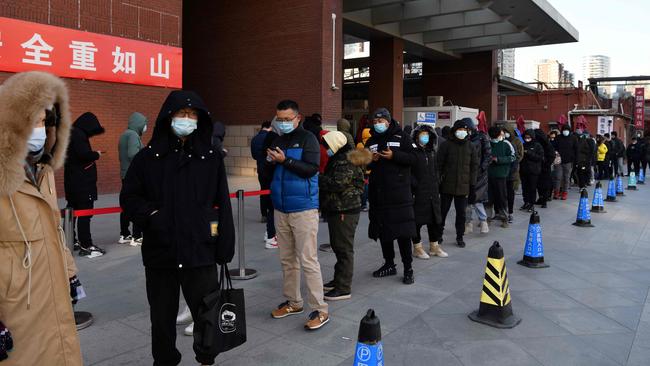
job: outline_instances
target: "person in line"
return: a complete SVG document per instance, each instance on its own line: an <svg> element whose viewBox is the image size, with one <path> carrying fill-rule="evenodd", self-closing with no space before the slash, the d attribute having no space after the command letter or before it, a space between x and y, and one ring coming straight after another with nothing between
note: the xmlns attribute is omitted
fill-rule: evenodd
<svg viewBox="0 0 650 366"><path fill-rule="evenodd" d="M345 136L347 140L347 144L351 147L355 147L354 139L352 135L352 128L351 124L347 119L343 118L342 118L337 121L337 131L342 132Z"/></svg>
<svg viewBox="0 0 650 366"><path fill-rule="evenodd" d="M416 234L415 216L413 209L413 197L411 187L411 168L415 160L411 137L405 134L397 121L392 118L389 111L384 108L379 108L373 114L373 130L366 146L373 155L373 160L368 167L371 171L369 179L369 200L370 204L368 234L370 239L380 241L384 263L380 268L373 272L373 277L383 277L397 275L397 270L394 260L395 254L393 241L397 241L404 269L403 284L414 284L414 276L412 266L412 251L411 240Z"/></svg>
<svg viewBox="0 0 650 366"><path fill-rule="evenodd" d="M442 233L444 233L444 225L452 203L454 203L456 214L455 222L456 236L456 245L461 248L465 247L464 237L468 196L476 184L479 167L478 153L468 138L471 125L465 119L455 121L449 133L448 139L440 145L437 158L437 166L440 183L440 195L442 216L441 220L443 227Z"/></svg>
<svg viewBox="0 0 650 366"><path fill-rule="evenodd" d="M123 185L127 172L134 157L143 148L142 135L147 131L147 118L142 114L138 112L134 112L129 116L127 128L120 137L118 145L118 149L120 164L120 174ZM132 246L137 246L142 245L142 230L137 224L133 223L132 232L128 229L131 222L123 211L120 215L120 237L118 241L119 244L128 244Z"/></svg>
<svg viewBox="0 0 650 366"><path fill-rule="evenodd" d="M266 176L263 171L266 163L266 149L269 147L264 144L272 130L271 121L264 121L261 126L260 130L256 136L251 140L251 155L256 161L258 180L261 190L266 190L270 189L270 181L263 178ZM264 238L266 249L277 249L277 241L273 217L274 213L270 195L260 195L260 206L262 222L266 223L266 230Z"/></svg>
<svg viewBox="0 0 650 366"><path fill-rule="evenodd" d="M465 230L465 234L473 233L473 212L476 212L479 222L479 229L480 233L485 234L489 233L489 226L487 220L488 216L484 204L488 202L488 170L491 160L491 149L489 139L485 133L479 130L476 122L469 118L465 118L466 123L470 126L469 133L470 131L469 139L476 151L479 160L479 164L476 183L471 187L468 198L468 204L466 209Z"/></svg>
<svg viewBox="0 0 650 366"><path fill-rule="evenodd" d="M438 174L436 166L436 160L435 141L437 137L432 127L425 124L419 124L413 132L413 140L416 146L414 153L416 160L412 168L411 183L414 199L414 209L416 224L416 235L413 239L413 256L421 259L429 259L431 255L444 258L449 256L439 245L442 235L441 216ZM420 233L423 226L427 227L429 239L429 255L424 250Z"/></svg>
<svg viewBox="0 0 650 366"><path fill-rule="evenodd" d="M64 187L67 206L77 210L93 209L94 203L98 198L97 193L97 170L96 161L100 159L102 152L93 150L90 143L90 138L100 135L105 132L96 115L90 112L86 112L77 118L70 135L70 142L64 168ZM105 250L93 244L90 226L92 216L84 216L76 219L74 242L80 256L96 257L105 254Z"/></svg>
<svg viewBox="0 0 650 366"><path fill-rule="evenodd" d="M76 274L76 266L60 229L60 211L58 207L54 171L62 167L66 154L71 125L67 89L63 80L43 72L17 73L6 80L0 89L0 225L0 261L2 268L0 272L0 330L3 341L0 345L0 364L5 366L44 365L79 366L83 364L72 306L71 296L79 283ZM9 337L13 342L13 350L6 348Z"/></svg>
<svg viewBox="0 0 650 366"><path fill-rule="evenodd" d="M577 149L574 169L576 176L579 189L583 189L589 184L590 174L590 168L594 159L595 154L590 142L589 134L588 132L577 129L575 133L579 136L578 138Z"/></svg>
<svg viewBox="0 0 650 366"><path fill-rule="evenodd" d="M524 204L520 209L529 212L534 211L534 207L536 200L538 181L540 175L542 171L542 165L544 161L544 150L541 144L536 141L536 132L530 129L525 131L523 136L524 140L524 155L520 165L520 174L522 185Z"/></svg>
<svg viewBox="0 0 650 366"><path fill-rule="evenodd" d="M516 160L514 153L510 146L504 140L504 134L501 128L494 126L487 131L491 139L492 161L488 170L488 184L490 200L493 202L495 215L493 219L502 221L501 227L508 228L507 201L507 193L506 182L512 162Z"/></svg>
<svg viewBox="0 0 650 366"><path fill-rule="evenodd" d="M370 173L369 169L364 169L364 192L362 196L362 205L361 209L364 213L368 211L368 181ZM370 128L364 128L361 133L361 141L356 145L357 149L363 150L369 138L371 137Z"/></svg>
<svg viewBox="0 0 650 366"><path fill-rule="evenodd" d="M628 172L634 172L637 177L640 171L641 165L640 164L644 154L643 147L639 143L637 137L633 137L630 144L628 145L627 152L627 158Z"/></svg>
<svg viewBox="0 0 650 366"><path fill-rule="evenodd" d="M606 179L610 176L609 169L612 160L614 160L611 155L609 148L606 140L607 136L597 135L597 154L598 170L597 179L599 180ZM609 145L612 146L612 151L613 149L612 144Z"/></svg>
<svg viewBox="0 0 650 366"><path fill-rule="evenodd" d="M534 129L535 137L535 141L541 145L544 151L540 174L539 174L537 186L538 198L536 202L542 208L547 208L548 202L553 200L552 194L553 186L552 166L556 157L556 152L553 146L547 138L546 134L540 129Z"/></svg>
<svg viewBox="0 0 650 366"><path fill-rule="evenodd" d="M613 131L611 134L611 140L614 151L611 164L615 175L623 174L624 170L624 161L626 149L624 143L618 137L617 131Z"/></svg>
<svg viewBox="0 0 650 366"><path fill-rule="evenodd" d="M558 168L558 179L554 188L554 198L565 200L568 198L568 191L570 187L570 182L572 174L572 170L576 160L578 142L576 135L574 135L568 125L564 125L562 128L562 133L555 139L557 146L557 150L560 155L562 163Z"/></svg>
<svg viewBox="0 0 650 366"><path fill-rule="evenodd" d="M641 163L640 165L641 169L643 169L647 174L647 167L649 162L650 164L650 133L646 133L645 137L641 138L637 138L637 143L641 145L642 145ZM620 174L623 174L623 169L620 169Z"/></svg>
<svg viewBox="0 0 650 366"><path fill-rule="evenodd" d="M516 133L513 126L506 126L503 131L504 135L504 142L510 145L511 148L516 159L513 162L510 167L510 171L506 180L507 197L508 205L508 222L513 223L515 192L518 188L520 181L519 171L520 167L520 162L523 157L523 144L520 138Z"/></svg>
<svg viewBox="0 0 650 366"><path fill-rule="evenodd" d="M264 173L272 176L271 187L271 195L275 212L275 222L283 275L283 295L287 299L271 312L272 318L279 319L303 313L303 301L300 289L300 273L302 268L305 276L308 293L307 301L312 310L305 325L307 330L317 330L329 322L328 305L324 300L323 285L320 263L318 259L317 238L319 219L319 193L318 178L320 154L319 142L315 136L300 125L301 117L298 104L291 100L282 100L276 107L276 121L282 134L275 139L267 151L267 162Z"/></svg>
<svg viewBox="0 0 650 366"><path fill-rule="evenodd" d="M372 160L372 155L367 149L358 150L350 146L344 133L337 131L332 131L324 136L323 144L327 149L330 159L323 175L319 176L320 208L328 224L330 243L337 259L334 274L334 279L323 285L325 292L324 299L328 301L343 300L351 298L351 288L354 264L354 237L360 214L361 206L361 198L364 188L364 175L362 167L368 165Z"/></svg>
<svg viewBox="0 0 650 366"><path fill-rule="evenodd" d="M213 125L210 115L201 98L192 91L176 90L168 95L156 120L152 138L148 145L136 155L127 174L120 196L121 205L129 217L144 229L142 255L145 272L147 298L150 307L152 352L155 365L178 365L181 360L181 354L176 347L176 320L179 304L179 293L181 288L194 320L199 318L199 309L205 296L217 290L218 270L216 264L224 265L230 262L234 254L235 234L226 172L222 154L212 144ZM196 361L203 365L213 365L216 355L201 347L204 327L199 320L193 330Z"/></svg>

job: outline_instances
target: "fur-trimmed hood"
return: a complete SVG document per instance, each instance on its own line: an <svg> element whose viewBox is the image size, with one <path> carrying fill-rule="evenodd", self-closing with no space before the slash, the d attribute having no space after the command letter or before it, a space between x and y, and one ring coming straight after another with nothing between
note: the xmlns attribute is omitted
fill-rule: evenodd
<svg viewBox="0 0 650 366"><path fill-rule="evenodd" d="M43 72L23 72L15 75L6 80L0 87L0 194L13 194L19 187L25 178L24 164L28 152L27 141L31 135L41 112L56 105L59 118L56 130L56 142L50 153L52 157L48 163L54 169L60 168L64 162L68 144L71 122L68 101L68 90L63 80L51 74Z"/></svg>
<svg viewBox="0 0 650 366"><path fill-rule="evenodd" d="M372 160L372 154L369 150L365 149L353 149L347 153L347 159L355 166L364 167L368 165Z"/></svg>

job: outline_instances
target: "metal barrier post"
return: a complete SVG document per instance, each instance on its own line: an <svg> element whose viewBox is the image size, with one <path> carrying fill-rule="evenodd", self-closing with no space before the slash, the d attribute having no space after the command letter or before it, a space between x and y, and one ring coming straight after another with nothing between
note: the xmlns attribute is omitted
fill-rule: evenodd
<svg viewBox="0 0 650 366"><path fill-rule="evenodd" d="M238 245L239 268L229 270L231 278L237 280L248 280L257 277L258 273L255 269L247 269L245 266L245 231L244 218L244 190L238 190L236 194L238 209L237 208L238 224L237 232L238 231L237 239Z"/></svg>

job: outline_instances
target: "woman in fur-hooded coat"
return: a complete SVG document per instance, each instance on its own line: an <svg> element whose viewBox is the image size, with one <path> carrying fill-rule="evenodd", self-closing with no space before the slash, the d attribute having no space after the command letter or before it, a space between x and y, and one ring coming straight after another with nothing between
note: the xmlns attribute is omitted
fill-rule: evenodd
<svg viewBox="0 0 650 366"><path fill-rule="evenodd" d="M69 279L74 277L76 268L64 241L55 187L54 171L63 165L68 143L71 122L69 113L67 88L62 80L50 74L41 72L28 72L13 75L0 86L0 320L13 335L13 351L0 364L4 366L48 365L67 366L83 365L73 312ZM28 141L34 130L46 116L45 110L57 106L58 116L49 127L44 148L37 153L28 152Z"/></svg>

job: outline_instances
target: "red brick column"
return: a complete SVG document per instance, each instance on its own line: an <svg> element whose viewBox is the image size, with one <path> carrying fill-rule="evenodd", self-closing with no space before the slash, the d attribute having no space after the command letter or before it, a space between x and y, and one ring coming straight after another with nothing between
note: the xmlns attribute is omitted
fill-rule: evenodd
<svg viewBox="0 0 650 366"><path fill-rule="evenodd" d="M389 38L381 40L372 40L370 47L370 73L369 102L370 114L377 108L382 107L388 108L394 119L401 121L403 108L403 51L404 49L403 40L395 38Z"/></svg>

